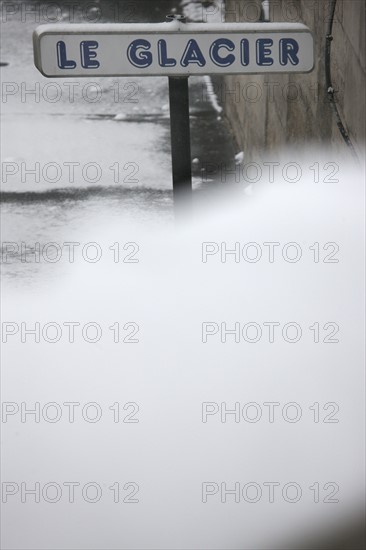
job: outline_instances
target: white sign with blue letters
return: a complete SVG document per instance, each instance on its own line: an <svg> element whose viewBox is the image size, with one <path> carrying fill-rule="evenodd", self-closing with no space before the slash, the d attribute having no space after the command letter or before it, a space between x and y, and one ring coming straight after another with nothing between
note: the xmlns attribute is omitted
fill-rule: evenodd
<svg viewBox="0 0 366 550"><path fill-rule="evenodd" d="M45 77L136 76L185 76L203 74L242 74L310 72L314 65L314 50L312 33L305 25L286 23L227 23L221 24L185 23L175 21L155 24L94 24L44 25L37 28L33 36L35 65Z"/></svg>

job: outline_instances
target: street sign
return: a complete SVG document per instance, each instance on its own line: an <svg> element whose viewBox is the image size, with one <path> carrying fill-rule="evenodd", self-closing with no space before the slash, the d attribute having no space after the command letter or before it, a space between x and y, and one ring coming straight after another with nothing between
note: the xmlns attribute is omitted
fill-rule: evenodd
<svg viewBox="0 0 366 550"><path fill-rule="evenodd" d="M35 65L44 76L51 77L134 76L181 76L219 74L300 73L312 71L314 63L313 35L305 25L286 23L226 23L220 24L186 23L175 20L169 23L147 24L94 24L44 25L37 28L33 36Z"/></svg>
<svg viewBox="0 0 366 550"><path fill-rule="evenodd" d="M95 24L47 25L38 27L33 34L34 56L35 65L44 76L51 77L163 76L169 76L170 119L171 133L173 190L175 197L192 189L191 166L188 77L192 75L231 74L290 73L310 72L314 65L314 50L312 33L305 25L285 23L232 23L216 24L186 23L182 15L168 15L169 23L147 24Z"/></svg>

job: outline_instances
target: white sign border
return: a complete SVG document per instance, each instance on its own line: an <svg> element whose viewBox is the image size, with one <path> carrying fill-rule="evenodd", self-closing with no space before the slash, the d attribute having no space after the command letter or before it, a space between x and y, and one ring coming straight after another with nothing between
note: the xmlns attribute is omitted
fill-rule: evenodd
<svg viewBox="0 0 366 550"><path fill-rule="evenodd" d="M305 25L301 23L283 23L279 22L269 23L220 23L216 24L198 23L183 23L177 20L171 22L157 23L138 23L128 24L110 23L102 24L98 23L92 24L51 24L38 26L33 33L33 41L34 63L39 72L47 78L68 78L72 76L76 78L115 77L129 77L130 73L122 74L118 73L105 75L91 74L80 74L76 75L68 74L46 74L42 69L42 60L40 43L43 36L56 34L62 36L79 34L84 35L106 35L119 33L132 36L137 35L149 35L170 34L174 35L178 33L189 34L227 33L234 34L239 33L254 34L290 32L294 34L299 33L306 33L311 35L314 47L314 36L311 30ZM298 71L276 71L276 70L232 72L228 70L223 71L221 75L234 75L239 76L253 74L307 74L313 71L315 66L315 49L313 46L311 69ZM133 76L197 76L197 73L191 74L184 72L177 74L162 73L154 75L148 74L144 75L142 72ZM202 75L212 73L202 71Z"/></svg>

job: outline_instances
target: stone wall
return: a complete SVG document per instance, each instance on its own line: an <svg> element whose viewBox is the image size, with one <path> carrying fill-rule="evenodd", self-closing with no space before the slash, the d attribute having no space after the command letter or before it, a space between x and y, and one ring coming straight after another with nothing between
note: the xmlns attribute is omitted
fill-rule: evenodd
<svg viewBox="0 0 366 550"><path fill-rule="evenodd" d="M330 0L269 0L269 11L270 21L302 22L312 30L315 43L315 67L313 72L305 74L265 75L229 75L216 84L217 94L224 107L224 111L232 127L239 149L245 151L246 159L252 159L270 153L274 154L285 146L301 149L312 145L329 144L341 150L346 147L337 126L327 95L325 79L325 47ZM333 24L331 62L333 87L337 90L336 98L342 120L358 152L363 150L365 137L365 0L338 0ZM227 22L255 22L260 18L262 4L261 0L226 0L225 17Z"/></svg>

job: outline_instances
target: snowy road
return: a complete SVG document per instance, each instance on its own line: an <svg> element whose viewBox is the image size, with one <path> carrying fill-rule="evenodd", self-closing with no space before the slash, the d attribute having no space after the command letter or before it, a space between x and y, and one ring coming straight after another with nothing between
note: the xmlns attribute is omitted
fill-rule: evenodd
<svg viewBox="0 0 366 550"><path fill-rule="evenodd" d="M155 2L102 2L100 12L93 13L90 3L82 2L79 10L64 6L60 18L57 2L53 10L33 12L31 7L23 15L24 3L10 11L2 25L2 61L8 64L3 69L1 116L4 138L2 142L2 213L3 241L25 241L30 234L42 242L76 239L82 225L90 225L96 217L150 218L158 213L159 219L172 219L172 193L168 83L166 77L70 79L46 79L33 67L32 32L38 24L49 23L52 17L65 23L74 15L72 22L83 22L87 17L98 16L98 21L156 22L165 20L165 15L178 6L176 1ZM228 129L212 103L205 78L193 76L190 80L191 130L194 188L207 187L213 179L205 174L205 167L214 162L233 162L235 152ZM16 262L5 268L6 274L22 273L24 266ZM198 16L196 4L192 16ZM188 2L184 9L188 13L190 6Z"/></svg>

